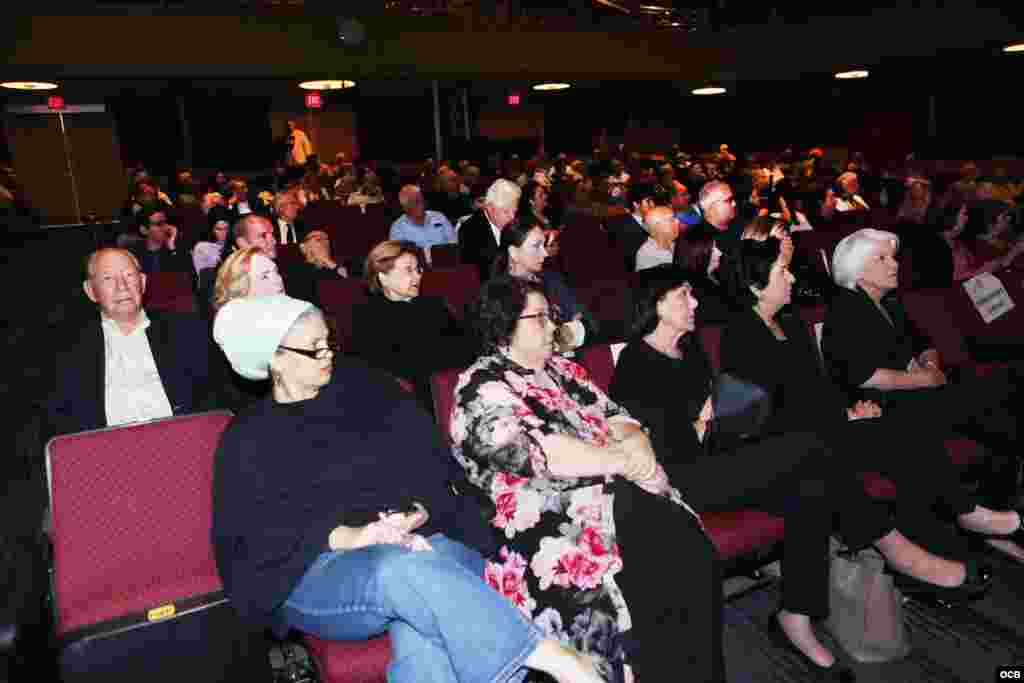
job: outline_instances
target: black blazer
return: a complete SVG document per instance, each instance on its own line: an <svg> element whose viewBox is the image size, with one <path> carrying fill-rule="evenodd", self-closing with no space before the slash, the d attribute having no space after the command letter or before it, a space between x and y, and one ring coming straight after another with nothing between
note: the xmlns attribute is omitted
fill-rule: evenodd
<svg viewBox="0 0 1024 683"><path fill-rule="evenodd" d="M43 398L43 442L52 436L107 426L105 403L105 344L100 318L97 314L59 338L68 340L67 345L55 354L53 375L47 387L48 395ZM215 407L212 390L210 356L211 345L208 325L197 315L155 312L146 312L151 322L147 334L155 362L174 415L179 415Z"/></svg>
<svg viewBox="0 0 1024 683"><path fill-rule="evenodd" d="M485 213L481 210L474 213L461 227L458 234L459 253L461 264L476 264L479 270L481 283L490 279L492 265L498 254L499 246L495 239L488 220Z"/></svg>
<svg viewBox="0 0 1024 683"><path fill-rule="evenodd" d="M612 242L616 246L624 253L625 263L628 272L634 272L637 251L649 237L647 231L636 220L632 214L624 215L606 220L606 227Z"/></svg>

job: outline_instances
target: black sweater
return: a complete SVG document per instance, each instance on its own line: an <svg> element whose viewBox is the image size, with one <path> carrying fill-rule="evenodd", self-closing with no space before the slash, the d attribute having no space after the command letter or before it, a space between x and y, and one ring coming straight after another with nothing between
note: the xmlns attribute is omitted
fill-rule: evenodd
<svg viewBox="0 0 1024 683"><path fill-rule="evenodd" d="M462 479L462 471L442 444L432 420L388 377L352 360L337 360L332 380L314 399L281 405L268 398L234 419L222 437L215 464L212 541L225 590L241 615L263 625L272 624L271 613L285 600L312 562L328 548L328 535L338 525L361 526L377 519L377 512L419 501L430 511L430 521L418 532L427 535L439 531L488 553L491 536L475 506L449 492L447 481Z"/></svg>

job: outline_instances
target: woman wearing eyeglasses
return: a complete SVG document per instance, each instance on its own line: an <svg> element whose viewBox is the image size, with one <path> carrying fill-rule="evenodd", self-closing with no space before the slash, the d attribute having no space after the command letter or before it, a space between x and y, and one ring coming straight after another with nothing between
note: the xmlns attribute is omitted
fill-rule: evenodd
<svg viewBox="0 0 1024 683"><path fill-rule="evenodd" d="M523 619L514 606L483 582L484 561L474 547L489 541L478 515L463 510L463 497L452 494L450 481L461 473L441 445L431 419L386 376L356 361L336 359L322 313L310 303L278 295L235 299L220 309L213 335L238 373L254 380L271 378L271 395L238 415L222 435L215 464L212 536L218 568L233 606L250 623L284 632L292 628L328 640L359 640L390 633L393 654L387 680L398 683L522 680L526 667L544 671L560 683L599 683L591 665Z"/></svg>
<svg viewBox="0 0 1024 683"><path fill-rule="evenodd" d="M598 662L606 681L627 681L627 669L635 671L640 681L682 678L697 681L725 681L721 644L721 593L717 556L696 515L685 504L658 463L642 425L612 401L589 378L582 367L553 353L555 313L540 283L506 275L491 279L483 288L476 317L484 353L459 377L451 426L454 455L465 469L470 483L482 491L482 505L500 549L487 563L486 578L547 634L576 647Z"/></svg>

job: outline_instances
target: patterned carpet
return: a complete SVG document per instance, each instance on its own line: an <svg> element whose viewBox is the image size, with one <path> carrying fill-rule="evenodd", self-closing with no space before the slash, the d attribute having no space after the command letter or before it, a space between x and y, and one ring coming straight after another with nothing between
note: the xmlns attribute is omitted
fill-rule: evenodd
<svg viewBox="0 0 1024 683"><path fill-rule="evenodd" d="M997 567L993 589L985 598L967 607L946 611L908 600L904 606L904 615L912 650L906 658L882 664L857 664L844 654L821 626L818 631L841 660L853 666L859 683L897 683L925 681L933 683L977 683L994 681L996 667L1024 663L1024 568L991 556L990 561ZM778 600L778 585L771 585L730 601L725 610L725 650L730 683L754 681L766 683L800 683L815 680L814 671L793 652L778 645L766 632Z"/></svg>

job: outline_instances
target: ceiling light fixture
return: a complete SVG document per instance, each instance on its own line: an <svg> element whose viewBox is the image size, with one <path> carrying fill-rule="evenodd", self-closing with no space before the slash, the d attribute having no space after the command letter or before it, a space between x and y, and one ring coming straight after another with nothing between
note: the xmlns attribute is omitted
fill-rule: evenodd
<svg viewBox="0 0 1024 683"><path fill-rule="evenodd" d="M698 95L714 95L723 94L727 92L725 88L716 86L712 86L710 87L706 87L694 89L691 94Z"/></svg>
<svg viewBox="0 0 1024 683"><path fill-rule="evenodd" d="M308 90L337 90L355 87L356 82L351 80L316 80L314 81L306 81L299 84L299 87Z"/></svg>
<svg viewBox="0 0 1024 683"><path fill-rule="evenodd" d="M17 81L12 82L6 82L0 83L0 87L11 89L31 91L32 90L51 90L59 87L57 83L49 82Z"/></svg>
<svg viewBox="0 0 1024 683"><path fill-rule="evenodd" d="M1024 52L1024 42L1017 43L1011 44L1003 48L1003 52L1010 53L1020 52Z"/></svg>
<svg viewBox="0 0 1024 683"><path fill-rule="evenodd" d="M853 70L836 73L834 78L843 80L868 78L870 72L866 70Z"/></svg>
<svg viewBox="0 0 1024 683"><path fill-rule="evenodd" d="M543 82L545 83L540 83L533 86L533 90L542 91L553 91L569 89L572 86L568 83L560 82Z"/></svg>

